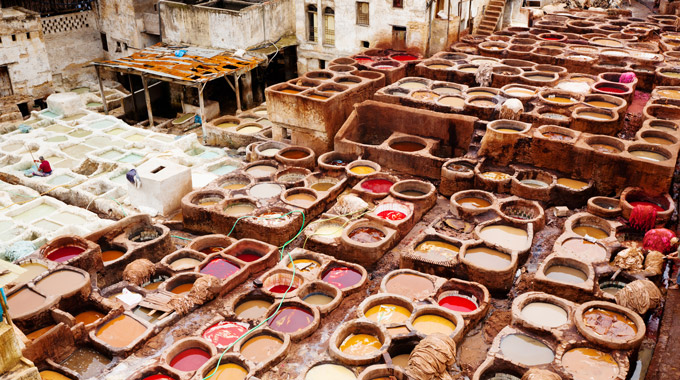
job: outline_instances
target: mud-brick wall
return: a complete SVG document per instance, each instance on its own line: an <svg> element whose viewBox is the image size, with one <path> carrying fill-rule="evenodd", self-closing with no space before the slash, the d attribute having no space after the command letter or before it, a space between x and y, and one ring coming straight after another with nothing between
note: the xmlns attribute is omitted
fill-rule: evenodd
<svg viewBox="0 0 680 380"><path fill-rule="evenodd" d="M7 66L14 94L27 95L35 97L43 97L49 95L52 91L52 74L46 49L39 15L33 12L10 8L4 8L0 14L0 66Z"/></svg>
<svg viewBox="0 0 680 380"><path fill-rule="evenodd" d="M55 86L62 87L66 90L88 82L94 82L96 78L94 68L83 66L94 60L104 58L104 53L100 36L97 26L96 12L92 11L87 11L42 18L42 24L45 44L52 72Z"/></svg>
<svg viewBox="0 0 680 380"><path fill-rule="evenodd" d="M163 42L172 43L182 43L219 49L245 49L259 45L267 41L273 42L286 35L294 33L293 0L273 0L262 3L254 3L238 11L230 10L204 5L189 5L178 2L168 1L161 1L159 5L161 18L161 31Z"/></svg>
<svg viewBox="0 0 680 380"><path fill-rule="evenodd" d="M152 17L148 14L158 14L155 10L155 5L159 0L98 0L99 4L99 30L106 35L108 46L108 52L105 53L106 58L114 59L131 55L138 49L142 49L159 42L159 36L152 34L146 32L145 17ZM117 45L120 41L121 47L120 51L116 51Z"/></svg>

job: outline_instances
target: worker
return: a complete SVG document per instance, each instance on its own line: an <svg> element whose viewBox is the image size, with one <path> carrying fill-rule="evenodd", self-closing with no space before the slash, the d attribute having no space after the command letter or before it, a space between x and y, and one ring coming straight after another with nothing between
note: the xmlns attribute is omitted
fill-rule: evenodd
<svg viewBox="0 0 680 380"><path fill-rule="evenodd" d="M37 171L34 171L33 175L44 177L48 176L52 174L52 169L50 163L46 160L45 160L43 156L40 156L38 160L34 161L40 164Z"/></svg>

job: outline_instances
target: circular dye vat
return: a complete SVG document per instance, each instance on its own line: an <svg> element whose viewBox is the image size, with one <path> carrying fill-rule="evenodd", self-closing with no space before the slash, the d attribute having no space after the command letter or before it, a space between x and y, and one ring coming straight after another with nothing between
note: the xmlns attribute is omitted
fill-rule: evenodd
<svg viewBox="0 0 680 380"><path fill-rule="evenodd" d="M183 270L185 270L193 268L198 265L201 261L197 259L190 257L184 257L173 261L170 264L171 269L178 271Z"/></svg>
<svg viewBox="0 0 680 380"><path fill-rule="evenodd" d="M233 343L248 331L248 327L246 324L242 323L227 321L222 321L211 326L204 331L202 335L203 338L213 343L218 349L223 349Z"/></svg>
<svg viewBox="0 0 680 380"><path fill-rule="evenodd" d="M45 295L51 295L58 296L70 293L82 287L85 278L81 273L70 270L59 270L53 272L35 283L35 289Z"/></svg>
<svg viewBox="0 0 680 380"><path fill-rule="evenodd" d="M588 183L586 182L581 181L567 178L558 178L557 180L557 184L563 186L567 187L574 190L581 190L586 187L587 187Z"/></svg>
<svg viewBox="0 0 680 380"><path fill-rule="evenodd" d="M272 198L278 196L283 190L283 186L273 183L261 183L254 186L250 188L249 192L251 196L261 199Z"/></svg>
<svg viewBox="0 0 680 380"><path fill-rule="evenodd" d="M545 99L551 102L553 102L561 104L574 104L578 101L576 99L569 97L562 96L558 95L550 95L545 98Z"/></svg>
<svg viewBox="0 0 680 380"><path fill-rule="evenodd" d="M385 285L386 291L389 293L401 295L413 299L423 299L431 294L434 290L434 285L431 280L423 276L407 273L399 273L388 280Z"/></svg>
<svg viewBox="0 0 680 380"><path fill-rule="evenodd" d="M303 272L311 272L320 268L320 264L318 261L311 259L306 259L302 258L300 259L294 259L293 262L288 264L287 267L292 269L294 265L296 270L296 271Z"/></svg>
<svg viewBox="0 0 680 380"><path fill-rule="evenodd" d="M263 256L257 251L249 249L246 249L233 256L245 262L253 262L258 260L262 258Z"/></svg>
<svg viewBox="0 0 680 380"><path fill-rule="evenodd" d="M239 304L235 309L235 313L239 319L258 319L264 315L272 304L271 302L264 300L250 300Z"/></svg>
<svg viewBox="0 0 680 380"><path fill-rule="evenodd" d="M403 354L397 355L392 358L392 361L395 366L400 367L403 369L407 368L409 357L410 357L410 353L406 353L408 354Z"/></svg>
<svg viewBox="0 0 680 380"><path fill-rule="evenodd" d="M646 150L633 150L629 152L632 155L645 160L656 162L664 161L668 159L665 155L658 153Z"/></svg>
<svg viewBox="0 0 680 380"><path fill-rule="evenodd" d="M547 188L548 184L542 181L534 179L525 179L520 181L521 184L532 188Z"/></svg>
<svg viewBox="0 0 680 380"><path fill-rule="evenodd" d="M305 158L309 156L309 153L305 151L292 149L279 154L281 155L281 156L288 159L301 159Z"/></svg>
<svg viewBox="0 0 680 380"><path fill-rule="evenodd" d="M262 129L262 127L254 125L247 125L249 126L244 126L235 130L236 133L247 134L254 134L260 132Z"/></svg>
<svg viewBox="0 0 680 380"><path fill-rule="evenodd" d="M401 324L410 318L411 312L404 307L393 304L382 304L371 307L366 311L364 313L366 318L377 323L386 325L391 324Z"/></svg>
<svg viewBox="0 0 680 380"><path fill-rule="evenodd" d="M322 192L326 192L330 190L332 187L336 185L337 184L333 182L319 181L321 182L317 182L310 186L310 188L316 191Z"/></svg>
<svg viewBox="0 0 680 380"><path fill-rule="evenodd" d="M335 223L322 223L314 230L314 235L318 235L324 237L331 238L335 238L341 236L344 228L343 224Z"/></svg>
<svg viewBox="0 0 680 380"><path fill-rule="evenodd" d="M542 132L542 135L546 137L551 140L558 141L567 141L572 139L572 137L567 135L555 132ZM558 182L559 184L559 179Z"/></svg>
<svg viewBox="0 0 680 380"><path fill-rule="evenodd" d="M449 243L441 241L435 240L428 240L422 242L416 246L415 251L421 253L428 254L428 256L432 256L437 257L441 259L447 260L454 259L459 251L459 247Z"/></svg>
<svg viewBox="0 0 680 380"><path fill-rule="evenodd" d="M256 363L264 362L271 359L283 345L283 341L275 336L267 335L260 335L249 339L241 346L240 353L246 359Z"/></svg>
<svg viewBox="0 0 680 380"><path fill-rule="evenodd" d="M401 83L398 86L402 88L412 90L419 89L423 89L427 87L428 86L424 83L417 81L405 81Z"/></svg>
<svg viewBox="0 0 680 380"><path fill-rule="evenodd" d="M113 250L106 250L101 252L103 262L108 262L113 261L121 257L125 254L125 252L118 250L111 249Z"/></svg>
<svg viewBox="0 0 680 380"><path fill-rule="evenodd" d="M209 246L199 250L199 252L204 253L204 254L208 255L219 252L225 249L227 247L223 246Z"/></svg>
<svg viewBox="0 0 680 380"><path fill-rule="evenodd" d="M221 187L226 190L236 190L241 189L247 186L247 183L239 182L225 182Z"/></svg>
<svg viewBox="0 0 680 380"><path fill-rule="evenodd" d="M588 278L586 274L582 271L578 269L572 267L560 265L553 265L544 272L547 278L555 281L560 282L571 284L579 284L585 282Z"/></svg>
<svg viewBox="0 0 680 380"><path fill-rule="evenodd" d="M589 236L599 240L600 239L606 239L609 235L607 232L599 228L590 226L579 226L572 229L574 233L575 233L581 236ZM592 243L585 241L584 240L584 244L592 244Z"/></svg>
<svg viewBox="0 0 680 380"><path fill-rule="evenodd" d="M654 202L648 201L634 201L629 203L632 207L643 206L649 206L653 207L656 212L661 212L665 211L665 208L664 208L660 205Z"/></svg>
<svg viewBox="0 0 680 380"><path fill-rule="evenodd" d="M652 144L661 145L674 145L673 141L670 140L665 138L652 136L645 136L647 137L643 137L643 140L648 143Z"/></svg>
<svg viewBox="0 0 680 380"><path fill-rule="evenodd" d="M421 197L426 195L426 193L418 190L414 190L406 189L408 190L399 191L399 194L406 196L415 197Z"/></svg>
<svg viewBox="0 0 680 380"><path fill-rule="evenodd" d="M613 117L607 114L597 112L583 111L582 112L578 112L578 116L592 120L611 120L614 118Z"/></svg>
<svg viewBox="0 0 680 380"><path fill-rule="evenodd" d="M528 238L528 234L525 230L507 225L492 225L484 227L480 231L480 237L486 241L513 250L522 250L526 245Z"/></svg>
<svg viewBox="0 0 680 380"><path fill-rule="evenodd" d="M601 91L603 92L615 94L622 94L626 92L627 91L623 89L618 87L603 85L600 85L596 86L596 89Z"/></svg>
<svg viewBox="0 0 680 380"><path fill-rule="evenodd" d="M305 296L303 299L304 302L311 305L320 306L327 305L333 301L333 297L332 297L320 292L314 292L316 293L311 293Z"/></svg>
<svg viewBox="0 0 680 380"><path fill-rule="evenodd" d="M411 96L415 99L432 102L430 101L434 101L440 96L436 93L431 91L416 91L411 94Z"/></svg>
<svg viewBox="0 0 680 380"><path fill-rule="evenodd" d="M234 363L229 363L225 364L222 364L218 366L216 371L213 369L208 373L213 376L209 378L212 380L245 380L248 373L246 369L239 365Z"/></svg>
<svg viewBox="0 0 680 380"><path fill-rule="evenodd" d="M46 258L52 261L61 263L76 257L83 253L85 250L84 248L75 246L65 246L56 249L49 253L49 254Z"/></svg>
<svg viewBox="0 0 680 380"><path fill-rule="evenodd" d="M361 356L371 354L379 350L382 346L382 344L378 338L372 335L366 334L351 334L345 338L339 347L340 351L348 355Z"/></svg>
<svg viewBox="0 0 680 380"><path fill-rule="evenodd" d="M600 289L605 293L615 296L619 291L625 287L626 283L618 281L605 281L600 284Z"/></svg>
<svg viewBox="0 0 680 380"><path fill-rule="evenodd" d="M198 348L190 348L181 352L173 357L170 362L170 366L178 370L186 372L194 371L198 369L210 359L210 353L202 349Z"/></svg>
<svg viewBox="0 0 680 380"><path fill-rule="evenodd" d="M502 372L496 372L494 373L489 375L485 374L484 377L485 380L521 380L521 378L514 375Z"/></svg>
<svg viewBox="0 0 680 380"><path fill-rule="evenodd" d="M249 215L256 209L255 205L248 203L234 203L227 206L223 211L227 216L238 216Z"/></svg>
<svg viewBox="0 0 680 380"><path fill-rule="evenodd" d="M455 202L464 207L473 208L481 208L488 207L492 204L491 203L485 199L481 198L473 197L466 197L455 200L457 201Z"/></svg>
<svg viewBox="0 0 680 380"><path fill-rule="evenodd" d="M521 311L521 316L526 320L532 324L546 328L555 328L568 322L568 312L559 306L551 303L543 302L532 302L524 306L524 307Z"/></svg>
<svg viewBox="0 0 680 380"><path fill-rule="evenodd" d="M442 69L447 70L452 69L452 66L444 64L430 64L426 66L431 69Z"/></svg>
<svg viewBox="0 0 680 380"><path fill-rule="evenodd" d="M567 372L572 375L574 379L603 380L612 380L616 378L619 373L619 367L612 355L592 348L575 348L566 352L562 358L562 365Z"/></svg>
<svg viewBox="0 0 680 380"><path fill-rule="evenodd" d="M586 326L599 335L606 338L619 340L622 339L626 340L634 338L637 332L637 327L633 321L623 314L613 311L600 308L591 308L583 313L583 320Z"/></svg>
<svg viewBox="0 0 680 380"><path fill-rule="evenodd" d="M391 58L398 61L410 61L418 59L418 57L410 54L394 54L396 55L392 55Z"/></svg>
<svg viewBox="0 0 680 380"><path fill-rule="evenodd" d="M542 342L536 339L523 334L513 334L503 337L500 343L500 351L503 356L513 361L529 366L536 366L551 363L554 359L554 354L552 350Z"/></svg>
<svg viewBox="0 0 680 380"><path fill-rule="evenodd" d="M301 173L297 173L293 172L294 173L289 173L278 176L277 180L280 182L288 183L292 184L303 180L305 176Z"/></svg>
<svg viewBox="0 0 680 380"><path fill-rule="evenodd" d="M17 283L24 283L28 282L32 280L38 276L48 271L47 266L37 263L27 263L19 265L26 271L19 276L16 280Z"/></svg>
<svg viewBox="0 0 680 380"><path fill-rule="evenodd" d="M443 105L446 106L454 108L463 108L465 103L464 99L456 96L445 96L438 100L438 103Z"/></svg>
<svg viewBox="0 0 680 380"><path fill-rule="evenodd" d="M232 275L240 270L239 266L228 261L220 257L216 257L208 262L201 270L201 273L206 274L217 277L222 280ZM172 293L176 292L173 288Z"/></svg>
<svg viewBox="0 0 680 380"><path fill-rule="evenodd" d="M48 332L53 328L57 326L53 324L37 330L30 333L26 334L26 338L30 341L33 341L44 335Z"/></svg>
<svg viewBox="0 0 680 380"><path fill-rule="evenodd" d="M478 247L476 248L468 249L464 254L465 259L482 268L498 270L506 269L511 263L511 255L492 249L485 247Z"/></svg>
<svg viewBox="0 0 680 380"><path fill-rule="evenodd" d="M362 182L361 188L369 192L377 194L388 193L390 189L394 184L392 181L384 179L370 179Z"/></svg>
<svg viewBox="0 0 680 380"><path fill-rule="evenodd" d="M197 201L197 205L202 206L210 206L215 205L222 201L223 197L213 196L208 196L201 198Z"/></svg>
<svg viewBox="0 0 680 380"><path fill-rule="evenodd" d="M277 168L273 166L267 165L256 165L247 169L246 172L251 175L255 177L266 177L272 174L277 171Z"/></svg>
<svg viewBox="0 0 680 380"><path fill-rule="evenodd" d="M121 315L99 327L95 335L104 342L116 348L120 348L128 346L141 336L146 331L146 327L138 321L126 315Z"/></svg>
<svg viewBox="0 0 680 380"><path fill-rule="evenodd" d="M532 96L535 94L535 90L532 90L520 87L511 87L504 90L508 95L515 96L521 96L523 97L528 96Z"/></svg>
<svg viewBox="0 0 680 380"><path fill-rule="evenodd" d="M432 314L426 314L417 317L412 323L413 327L418 331L426 335L437 333L440 333L446 335L451 335L455 331L456 325L452 321L440 316Z"/></svg>
<svg viewBox="0 0 680 380"><path fill-rule="evenodd" d="M362 277L361 273L351 268L347 267L336 267L330 269L323 273L322 278L323 281L330 284L342 289L353 286L357 284L361 281Z"/></svg>
<svg viewBox="0 0 680 380"><path fill-rule="evenodd" d="M305 376L305 380L356 380L357 378L352 371L348 368L340 365L334 364L323 364L312 367Z"/></svg>
<svg viewBox="0 0 680 380"><path fill-rule="evenodd" d="M569 239L562 243L563 248L572 252L578 254L591 258L594 260L605 260L607 252L605 248L597 244L591 243L585 239L577 238ZM596 231L590 230L589 232L597 233ZM587 233L583 230L578 230L583 233ZM600 236L609 236L607 235L597 234Z"/></svg>
<svg viewBox="0 0 680 380"><path fill-rule="evenodd" d="M86 325L91 324L99 320L106 315L98 311L92 310L86 310L74 316L76 324L81 322Z"/></svg>
<svg viewBox="0 0 680 380"><path fill-rule="evenodd" d="M351 168L350 167L350 172L360 175L365 175L370 174L376 172L376 170L372 167L365 165L358 165Z"/></svg>
<svg viewBox="0 0 680 380"><path fill-rule="evenodd" d="M297 287L293 285L289 284L286 285L282 284L281 285L277 285L271 286L268 290L272 292L272 293L283 294L281 293L291 292L297 289Z"/></svg>
<svg viewBox="0 0 680 380"><path fill-rule="evenodd" d="M188 294L191 290L193 286L193 282L188 282L190 283L184 283L174 287L169 291L175 294L182 295Z"/></svg>
<svg viewBox="0 0 680 380"><path fill-rule="evenodd" d="M610 108L615 108L618 106L615 104L607 101L597 100L590 100L592 101L588 101L585 103L594 107L603 108L607 108L612 109Z"/></svg>
<svg viewBox="0 0 680 380"><path fill-rule="evenodd" d="M303 207L307 207L312 205L318 199L314 195L308 193L301 192L292 194L286 196L286 201L299 206Z"/></svg>
<svg viewBox="0 0 680 380"><path fill-rule="evenodd" d="M605 144L592 144L590 145L595 151L599 152L613 154L622 152L621 151L621 150L611 145Z"/></svg>
<svg viewBox="0 0 680 380"><path fill-rule="evenodd" d="M509 174L501 172L489 171L481 173L481 177L487 179L499 181L510 179L512 176Z"/></svg>
<svg viewBox="0 0 680 380"><path fill-rule="evenodd" d="M374 243L378 242L382 240L386 237L385 233L375 228L371 227L359 227L350 232L348 235L350 239L359 243Z"/></svg>
<svg viewBox="0 0 680 380"><path fill-rule="evenodd" d="M44 370L39 372L40 378L43 380L71 380L71 378L65 376L60 373L54 371L48 370Z"/></svg>
<svg viewBox="0 0 680 380"><path fill-rule="evenodd" d="M399 151L408 152L414 152L419 151L425 148L425 145L422 144L417 142L407 141L403 141L399 142L395 142L391 144L390 145L391 148Z"/></svg>
<svg viewBox="0 0 680 380"><path fill-rule="evenodd" d="M569 120L569 117L558 113L549 112L545 112L540 114L541 117L545 117L550 119L566 121L567 120Z"/></svg>
<svg viewBox="0 0 680 380"><path fill-rule="evenodd" d="M293 306L289 306L280 309L278 313L268 322L270 328L277 331L287 333L294 333L303 329L312 324L314 320L313 314L302 308Z"/></svg>
<svg viewBox="0 0 680 380"><path fill-rule="evenodd" d="M393 210L385 210L378 213L377 216L383 219L392 221L396 221L405 219L407 215L404 213L399 211Z"/></svg>
<svg viewBox="0 0 680 380"><path fill-rule="evenodd" d="M447 166L447 169L456 172L470 172L474 169L471 166L471 164L465 163L452 163Z"/></svg>
<svg viewBox="0 0 680 380"><path fill-rule="evenodd" d="M478 309L478 305L476 301L472 298L468 296L460 294L452 294L446 296L442 298L438 301L438 305L450 310L460 312L472 312Z"/></svg>

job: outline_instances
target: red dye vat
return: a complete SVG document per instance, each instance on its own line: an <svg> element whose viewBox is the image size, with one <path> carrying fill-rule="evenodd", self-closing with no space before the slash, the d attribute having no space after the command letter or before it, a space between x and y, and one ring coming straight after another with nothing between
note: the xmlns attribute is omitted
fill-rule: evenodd
<svg viewBox="0 0 680 380"><path fill-rule="evenodd" d="M356 284L361 280L362 276L359 272L353 269L346 267L337 267L329 270L324 273L322 277L322 280L337 287L341 289L352 286Z"/></svg>
<svg viewBox="0 0 680 380"><path fill-rule="evenodd" d="M237 272L240 268L236 265L222 258L214 258L200 270L200 273L212 275L220 279L224 279L228 277Z"/></svg>
<svg viewBox="0 0 680 380"><path fill-rule="evenodd" d="M47 259L52 261L59 262L63 262L75 257L79 255L85 251L85 249L80 247L74 246L66 246L57 249L51 252L47 257Z"/></svg>
<svg viewBox="0 0 680 380"><path fill-rule="evenodd" d="M549 40L556 41L560 39L561 38L551 37L543 37L544 40Z"/></svg>
<svg viewBox="0 0 680 380"><path fill-rule="evenodd" d="M201 249L200 252L206 254L210 254L219 252L226 248L227 247L217 246L212 246Z"/></svg>
<svg viewBox="0 0 680 380"><path fill-rule="evenodd" d="M363 182L361 186L363 189L373 193L387 193L393 185L393 182L385 179L371 179Z"/></svg>
<svg viewBox="0 0 680 380"><path fill-rule="evenodd" d="M248 262L252 262L260 259L263 256L252 250L244 250L244 251L235 255L235 257L243 261Z"/></svg>
<svg viewBox="0 0 680 380"><path fill-rule="evenodd" d="M270 287L269 290L274 293L284 293L287 291L291 292L297 289L295 286L290 286L290 290L287 289L289 289L289 285L277 285Z"/></svg>
<svg viewBox="0 0 680 380"><path fill-rule="evenodd" d="M454 311L465 312L471 312L477 309L478 306L472 301L470 299L460 296L447 296L440 300L438 304L443 307Z"/></svg>
<svg viewBox="0 0 680 380"><path fill-rule="evenodd" d="M406 218L406 214L402 212L394 210L386 210L376 214L380 217L387 220L393 220L391 221L401 220L405 218Z"/></svg>
<svg viewBox="0 0 680 380"><path fill-rule="evenodd" d="M142 380L174 380L176 379L160 374L156 374L148 377L146 377Z"/></svg>
<svg viewBox="0 0 680 380"><path fill-rule="evenodd" d="M287 333L294 333L312 324L314 318L312 314L306 310L298 307L286 307L281 309L269 323L269 326L274 330Z"/></svg>
<svg viewBox="0 0 680 380"><path fill-rule="evenodd" d="M373 59L369 58L361 57L363 58L354 58L356 62L357 61L359 63L365 64L373 62Z"/></svg>
<svg viewBox="0 0 680 380"><path fill-rule="evenodd" d="M598 86L597 89L604 92L614 93L619 94L624 93L627 91L622 89L621 88L608 86Z"/></svg>
<svg viewBox="0 0 680 380"><path fill-rule="evenodd" d="M205 339L210 341L217 347L221 349L225 348L234 342L247 332L247 326L241 323L226 321L222 321L206 329L202 335Z"/></svg>
<svg viewBox="0 0 680 380"><path fill-rule="evenodd" d="M346 166L348 162L345 161L341 159L335 159L329 161L328 164L334 166Z"/></svg>
<svg viewBox="0 0 680 380"><path fill-rule="evenodd" d="M400 54L396 55L393 55L391 58L398 61L410 61L418 59L416 56L408 54Z"/></svg>
<svg viewBox="0 0 680 380"><path fill-rule="evenodd" d="M652 202L644 201L638 201L636 202L630 202L631 206L635 207L638 206L650 206L654 208L656 212L662 212L666 210L658 204Z"/></svg>
<svg viewBox="0 0 680 380"><path fill-rule="evenodd" d="M210 359L210 354L202 349L196 348L190 348L183 351L176 355L170 362L170 366L181 371L194 371L201 367L202 365Z"/></svg>

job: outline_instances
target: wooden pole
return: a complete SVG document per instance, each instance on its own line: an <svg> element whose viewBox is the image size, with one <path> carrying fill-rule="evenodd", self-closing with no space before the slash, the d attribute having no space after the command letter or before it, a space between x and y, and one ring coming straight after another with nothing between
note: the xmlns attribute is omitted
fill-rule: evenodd
<svg viewBox="0 0 680 380"><path fill-rule="evenodd" d="M145 98L148 115L149 122L149 126L152 127L154 126L153 116L152 112L150 96L149 94L147 81L145 76L141 74L141 77L144 89Z"/></svg>
<svg viewBox="0 0 680 380"><path fill-rule="evenodd" d="M203 139L204 144L205 144L207 140L206 127L205 110L204 101L204 96L203 92L206 85L205 83L200 85L198 89L199 93L199 98L200 114L201 124Z"/></svg>
<svg viewBox="0 0 680 380"><path fill-rule="evenodd" d="M238 76L234 75L235 83L235 91L236 95L237 109L236 113L238 114L242 112L241 105L240 93L240 89L239 82L240 76Z"/></svg>
<svg viewBox="0 0 680 380"><path fill-rule="evenodd" d="M133 85L130 74L127 74L130 90L132 94L132 99L134 112L135 114L135 118L137 117L138 109L135 97L135 92L133 86Z"/></svg>
<svg viewBox="0 0 680 380"><path fill-rule="evenodd" d="M5 290L0 289L0 292L2 292L2 294L0 294L0 304L2 307L3 312L3 316L7 319L7 323L10 327L14 326L10 316L9 312L8 307L4 299L5 298L4 291Z"/></svg>
<svg viewBox="0 0 680 380"><path fill-rule="evenodd" d="M100 93L100 97L101 97L104 108L104 111L107 116L109 113L108 106L105 95L104 90L102 79L101 80L100 67L96 65L94 65L98 81Z"/></svg>

